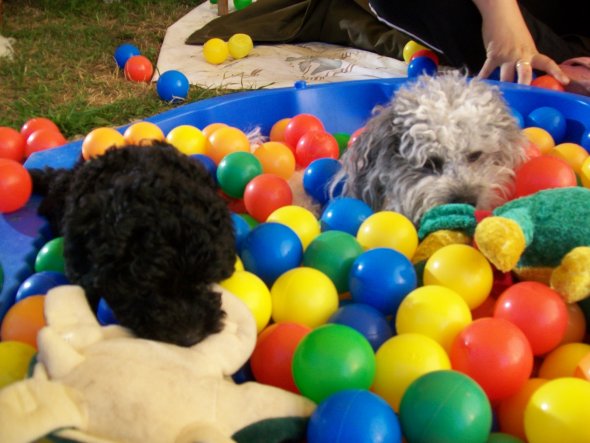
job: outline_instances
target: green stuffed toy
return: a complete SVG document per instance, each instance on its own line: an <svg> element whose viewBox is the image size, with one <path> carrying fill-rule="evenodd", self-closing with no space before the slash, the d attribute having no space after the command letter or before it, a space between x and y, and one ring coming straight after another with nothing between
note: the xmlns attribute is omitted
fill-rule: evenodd
<svg viewBox="0 0 590 443"><path fill-rule="evenodd" d="M419 236L422 240L417 257L422 260L440 247L450 243L465 242L472 236L478 249L498 269L504 272L513 271L520 280L534 280L546 283L561 294L568 303L575 302L590 296L590 189L579 187L546 189L531 195L513 200L495 209L491 215L477 223L475 208L465 204L452 204L435 207L425 214L420 223ZM458 236L457 231L466 236Z"/></svg>
<svg viewBox="0 0 590 443"><path fill-rule="evenodd" d="M240 300L220 287L215 287L222 295L222 305L225 312L224 329L191 347L181 347L165 343L136 338L126 329L116 325L101 327L87 303L83 289L77 286L62 286L49 291L44 302L47 325L38 334L38 358L31 378L7 386L0 391L0 443L21 443L30 442L51 434L51 441L147 443L152 442L205 442L209 443L294 441L305 437L306 422L316 405L302 396L270 386L252 382L237 384L230 378L249 358L256 342L256 326L250 311Z"/></svg>

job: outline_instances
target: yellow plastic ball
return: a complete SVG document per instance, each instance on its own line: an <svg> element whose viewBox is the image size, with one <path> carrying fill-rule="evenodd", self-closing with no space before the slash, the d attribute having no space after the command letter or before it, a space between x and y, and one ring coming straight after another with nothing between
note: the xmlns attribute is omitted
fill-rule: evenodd
<svg viewBox="0 0 590 443"><path fill-rule="evenodd" d="M208 139L208 142L205 154L208 156L217 164L227 155L233 152L241 151L246 152L250 152L250 143L245 133L237 128L229 126L222 126L212 132Z"/></svg>
<svg viewBox="0 0 590 443"><path fill-rule="evenodd" d="M576 378L565 377L549 381L538 388L532 395L525 410L524 417L525 434L529 443L553 443L557 442L580 443L590 442L590 386L589 382Z"/></svg>
<svg viewBox="0 0 590 443"><path fill-rule="evenodd" d="M26 378L31 360L37 351L34 347L28 344L16 341L4 341L0 343L0 389L16 381Z"/></svg>
<svg viewBox="0 0 590 443"><path fill-rule="evenodd" d="M330 278L318 270L307 267L299 267L287 271L276 280L271 289L272 309L272 317L275 322L295 322L314 328L326 323L329 318L338 308L339 298L336 288Z"/></svg>
<svg viewBox="0 0 590 443"><path fill-rule="evenodd" d="M144 146L152 145L155 141L164 141L165 137L163 132L160 127L153 123L145 121L141 121L130 125L125 131L123 135L126 143Z"/></svg>
<svg viewBox="0 0 590 443"><path fill-rule="evenodd" d="M403 55L404 62L409 63L411 59L415 52L419 50L428 49L428 48L415 41L411 40L404 45L402 56Z"/></svg>
<svg viewBox="0 0 590 443"><path fill-rule="evenodd" d="M253 42L250 36L246 34L240 33L232 35L228 41L228 49L231 56L235 59L240 59L246 57L250 52L253 48Z"/></svg>
<svg viewBox="0 0 590 443"><path fill-rule="evenodd" d="M299 206L291 205L284 206L272 212L267 219L267 222L275 222L280 223L289 227L295 232L301 241L304 251L314 238L315 239L320 234L321 230L320 223L313 213L307 209Z"/></svg>
<svg viewBox="0 0 590 443"><path fill-rule="evenodd" d="M560 158L569 164L577 175L581 174L582 165L589 156L588 152L580 145L575 143L561 143L549 150L548 155L554 156Z"/></svg>
<svg viewBox="0 0 590 443"><path fill-rule="evenodd" d="M587 188L590 188L590 157L588 157L583 163L581 167L580 174L580 176L583 186Z"/></svg>
<svg viewBox="0 0 590 443"><path fill-rule="evenodd" d="M377 394L387 401L395 411L399 413L399 405L404 394L409 385L420 376L433 371L451 369L449 357L441 345L431 338L421 334L411 333L405 333L394 336L381 345L376 354L376 371L372 389Z"/></svg>
<svg viewBox="0 0 590 443"><path fill-rule="evenodd" d="M228 43L219 38L210 38L203 46L203 55L205 59L208 63L217 65L222 63L227 60L229 53Z"/></svg>
<svg viewBox="0 0 590 443"><path fill-rule="evenodd" d="M270 141L262 144L254 151L254 155L260 161L264 173L271 173L279 176L287 180L289 180L295 171L296 165L295 157L292 150L285 144L281 142Z"/></svg>
<svg viewBox="0 0 590 443"><path fill-rule="evenodd" d="M454 291L446 287L435 285L430 285L418 288L408 294L401 303L396 314L396 330L398 334L413 332L425 335L433 339L441 345L447 353L450 351L453 340L466 326L472 322L472 315L468 305L462 297Z"/></svg>
<svg viewBox="0 0 590 443"><path fill-rule="evenodd" d="M271 298L269 289L263 281L256 275L247 271L236 271L231 277L221 282L220 285L232 293L237 297L243 301L252 313L255 319L258 334L268 325L271 315Z"/></svg>
<svg viewBox="0 0 590 443"><path fill-rule="evenodd" d="M113 128L107 127L101 127L93 130L87 134L82 143L82 155L85 160L102 155L108 148L114 147L116 148L125 145L125 138L120 132Z"/></svg>
<svg viewBox="0 0 590 443"><path fill-rule="evenodd" d="M440 285L451 289L458 293L467 303L471 311L483 303L490 293L493 285L493 270L486 258L478 250L468 245L454 244L445 246L434 252L425 264L423 279L424 285Z"/></svg>
<svg viewBox="0 0 590 443"><path fill-rule="evenodd" d="M171 130L166 136L166 141L172 145L181 152L187 155L201 154L205 154L207 139L201 130L194 126L190 125L179 125Z"/></svg>
<svg viewBox="0 0 590 443"><path fill-rule="evenodd" d="M365 250L383 247L394 249L401 253L407 258L411 260L416 250L418 243L418 237L416 229L411 221L403 215L392 211L381 211L371 215L363 221L358 230L357 235L357 239L359 243Z"/></svg>
<svg viewBox="0 0 590 443"><path fill-rule="evenodd" d="M269 136L270 141L281 142L285 142L284 136L284 132L286 127L292 118L288 117L279 120L272 125Z"/></svg>
<svg viewBox="0 0 590 443"><path fill-rule="evenodd" d="M234 272L237 271L244 271L245 269L242 261L239 256L240 255L236 255L236 259L234 267Z"/></svg>
<svg viewBox="0 0 590 443"><path fill-rule="evenodd" d="M547 379L553 379L563 377L573 377L580 360L590 353L590 344L582 343L567 343L556 348L545 356L539 368L538 376Z"/></svg>
<svg viewBox="0 0 590 443"><path fill-rule="evenodd" d="M534 144L538 148L542 154L547 154L555 145L554 139L548 131L542 128L538 127L530 127L522 129L522 132L530 142Z"/></svg>

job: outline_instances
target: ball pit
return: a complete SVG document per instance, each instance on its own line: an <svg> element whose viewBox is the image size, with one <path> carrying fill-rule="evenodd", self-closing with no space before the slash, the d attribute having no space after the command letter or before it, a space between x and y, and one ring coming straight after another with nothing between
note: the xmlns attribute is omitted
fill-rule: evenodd
<svg viewBox="0 0 590 443"><path fill-rule="evenodd" d="M293 116L304 113L317 115L323 123L325 130L333 134L340 132L350 134L363 126L374 105L387 102L391 94L404 80L400 79L384 79L365 82L352 82L345 85L325 85L309 86L301 85L283 90L266 90L249 93L239 93L226 97L189 104L150 119L166 133L181 124L189 124L199 128L205 128L212 123L223 124L250 131L253 124L260 125L263 134L268 134L273 125L282 120L289 121ZM0 253L0 261L5 272L5 281L0 294L0 318L13 304L15 291L26 276L31 275L31 259L42 245L51 238L45 238L44 226L34 213L37 202L33 197L25 207L12 214L0 215L0 239L7 240ZM500 88L513 107L522 115L528 115L539 106L551 106L562 112L566 119L565 142L576 143L588 150L588 128L589 100L572 95L514 86L501 83ZM25 167L62 166L71 167L80 153L81 143L77 141L46 151L33 153L26 161ZM559 399L557 417L567 414L562 401L568 398L565 386L559 386L552 399ZM562 435L576 437L580 431L574 428L575 420L567 425ZM586 329L578 321L577 333L574 344L587 340L579 331ZM340 418L338 413L326 426L334 426ZM333 372L337 362L319 372ZM577 368L583 356L570 367ZM548 357L540 356L539 362ZM254 117L251 109L257 109ZM570 359L577 359L577 354ZM365 435L370 433L367 428ZM345 211L343 217L348 217Z"/></svg>

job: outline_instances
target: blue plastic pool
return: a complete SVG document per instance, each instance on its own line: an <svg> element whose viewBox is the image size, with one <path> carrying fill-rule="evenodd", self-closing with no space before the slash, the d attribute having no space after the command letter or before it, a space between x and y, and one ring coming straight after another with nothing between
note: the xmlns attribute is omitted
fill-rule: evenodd
<svg viewBox="0 0 590 443"><path fill-rule="evenodd" d="M301 113L311 113L320 118L329 132L351 133L365 123L374 107L387 102L398 87L408 80L397 78L325 84L309 86L300 81L290 88L242 92L189 104L145 119L156 124L166 133L178 125L187 124L202 128L210 123L222 122L247 131L259 126L264 134L268 134L273 124L281 119ZM0 292L0 323L8 308L13 304L16 292L21 282L32 273L37 250L50 238L44 221L35 214L38 198L33 197L23 210L0 216L0 264L4 272L4 282ZM499 84L509 104L524 116L540 106L551 106L561 111L567 119L566 140L580 144L590 151L590 99L576 95L511 84ZM81 140L57 148L33 154L24 165L30 169L46 166L59 167L71 167L80 156ZM119 128L122 133L127 126Z"/></svg>

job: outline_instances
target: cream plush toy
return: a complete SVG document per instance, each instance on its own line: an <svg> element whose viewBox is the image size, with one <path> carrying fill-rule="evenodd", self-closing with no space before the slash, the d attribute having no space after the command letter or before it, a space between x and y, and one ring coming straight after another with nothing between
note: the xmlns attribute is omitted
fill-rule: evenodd
<svg viewBox="0 0 590 443"><path fill-rule="evenodd" d="M9 385L0 391L0 443L19 443L30 442L50 434L66 440L89 442L157 443L258 441L274 442L305 437L305 423L316 405L304 397L273 387L253 382L237 384L230 378L248 359L255 345L256 327L252 315L241 301L220 287L215 287L222 295L222 305L226 315L223 330L206 338L190 348L137 338L124 328L114 325L103 327L99 325L87 302L82 288L75 286L63 286L52 290L46 295L45 312L47 324L38 335L38 359L31 378Z"/></svg>

